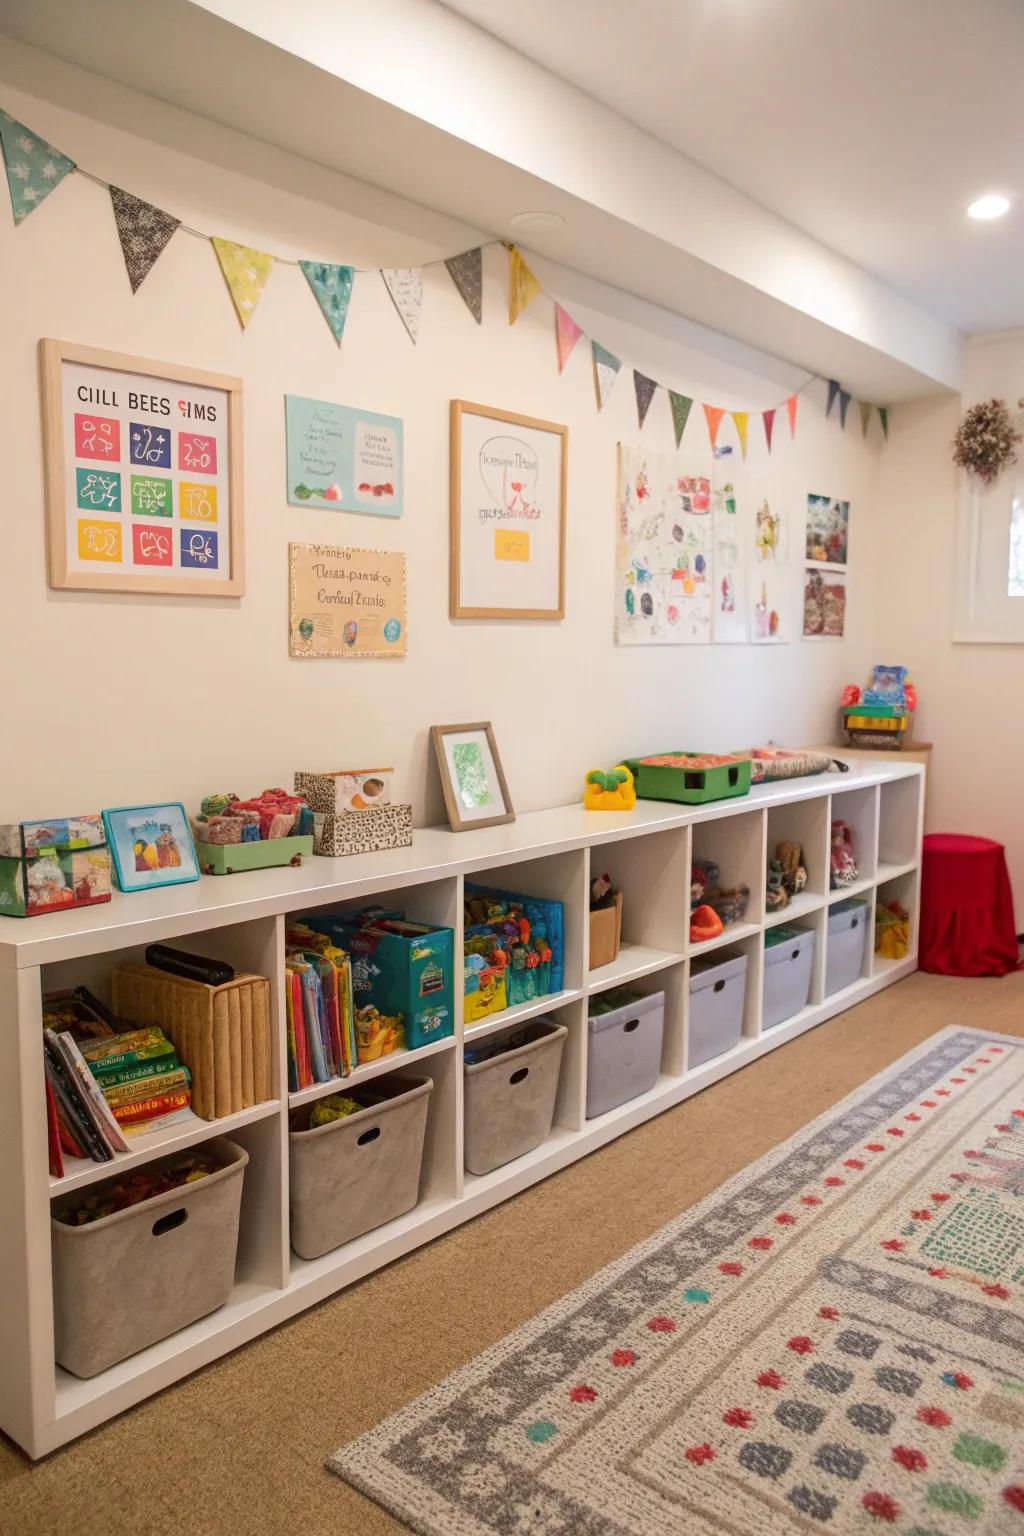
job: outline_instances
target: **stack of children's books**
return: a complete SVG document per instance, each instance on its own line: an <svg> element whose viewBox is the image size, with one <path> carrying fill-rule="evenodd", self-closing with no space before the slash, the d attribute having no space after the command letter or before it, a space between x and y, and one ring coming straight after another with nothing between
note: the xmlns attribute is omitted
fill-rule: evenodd
<svg viewBox="0 0 1024 1536"><path fill-rule="evenodd" d="M295 1091L351 1074L357 1062L351 962L348 953L302 923L293 921L286 927L286 1008L289 1090Z"/></svg>

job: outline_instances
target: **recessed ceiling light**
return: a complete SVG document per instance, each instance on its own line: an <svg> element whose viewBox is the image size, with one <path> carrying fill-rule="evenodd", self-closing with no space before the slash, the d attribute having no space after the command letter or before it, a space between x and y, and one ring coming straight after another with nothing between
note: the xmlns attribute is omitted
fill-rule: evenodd
<svg viewBox="0 0 1024 1536"><path fill-rule="evenodd" d="M553 230L563 227L565 221L561 215L551 212L537 211L539 212L522 212L512 215L508 221L510 228L534 231Z"/></svg>
<svg viewBox="0 0 1024 1536"><path fill-rule="evenodd" d="M967 213L972 219L985 221L999 218L1007 212L1010 206L1010 200L1004 195L996 193L989 193L978 198L968 205Z"/></svg>

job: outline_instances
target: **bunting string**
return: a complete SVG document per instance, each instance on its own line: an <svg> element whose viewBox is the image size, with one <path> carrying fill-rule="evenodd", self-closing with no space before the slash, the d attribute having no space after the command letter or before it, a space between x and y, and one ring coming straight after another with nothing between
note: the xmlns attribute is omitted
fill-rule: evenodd
<svg viewBox="0 0 1024 1536"><path fill-rule="evenodd" d="M579 339L590 341L597 409L604 407L624 362L590 335L539 282L519 247L496 236L452 256L432 258L406 269L357 266L275 255L196 229L167 212L114 185L86 169L1 109L0 141L16 225L31 215L71 172L81 176L108 192L132 293L136 292L171 240L179 231L212 245L242 328L247 327L275 265L300 268L337 344L341 345L356 275L372 274L381 278L412 343L417 342L423 299L423 270L443 266L476 323L482 320L482 252L502 245L509 257L509 320L513 325L534 298L541 294L553 304L558 368L562 373ZM831 418L837 400L839 427L844 430L852 396L837 380L811 371L802 384L774 406L760 410L767 452L771 454L776 413L785 408L791 439L795 437L798 399L813 383L827 384L826 418ZM690 417L693 399L632 368L638 425L642 429L658 389L666 389L677 449ZM719 428L728 413L744 460L747 455L750 412L701 402L712 451L731 452L717 447ZM888 441L889 408L864 401L856 403L864 437L873 411L878 413L883 439Z"/></svg>

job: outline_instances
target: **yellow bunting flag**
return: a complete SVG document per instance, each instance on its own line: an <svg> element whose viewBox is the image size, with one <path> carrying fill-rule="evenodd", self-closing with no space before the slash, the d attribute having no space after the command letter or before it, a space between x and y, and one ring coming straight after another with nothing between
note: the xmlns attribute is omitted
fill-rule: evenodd
<svg viewBox="0 0 1024 1536"><path fill-rule="evenodd" d="M509 306L509 324L513 324L542 289L539 282L516 246L509 245L509 277L510 283Z"/></svg>
<svg viewBox="0 0 1024 1536"><path fill-rule="evenodd" d="M724 408L715 407L705 404L703 408L707 423L711 445L713 450L716 446L718 431L725 412Z"/></svg>
<svg viewBox="0 0 1024 1536"><path fill-rule="evenodd" d="M261 295L274 263L273 256L236 243L216 237L210 237L239 319L243 328L247 327Z"/></svg>
<svg viewBox="0 0 1024 1536"><path fill-rule="evenodd" d="M731 411L730 415L735 425L740 445L742 458L746 460L747 454L749 411Z"/></svg>

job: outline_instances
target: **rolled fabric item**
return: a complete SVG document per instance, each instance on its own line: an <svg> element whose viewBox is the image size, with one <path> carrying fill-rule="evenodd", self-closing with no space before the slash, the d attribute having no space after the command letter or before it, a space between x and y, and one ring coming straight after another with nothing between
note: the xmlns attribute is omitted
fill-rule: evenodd
<svg viewBox="0 0 1024 1536"><path fill-rule="evenodd" d="M295 824L296 816L294 812L279 811L272 819L267 836L271 839L282 838L290 834Z"/></svg>
<svg viewBox="0 0 1024 1536"><path fill-rule="evenodd" d="M201 840L211 844L224 845L239 844L242 840L243 821L238 817L217 815L209 817L206 821L199 824L200 830L198 834Z"/></svg>

